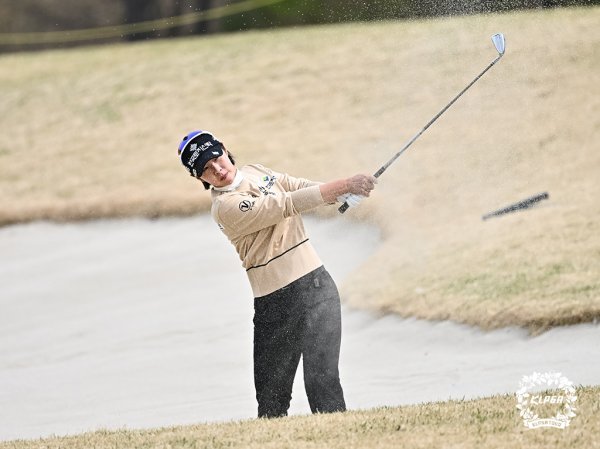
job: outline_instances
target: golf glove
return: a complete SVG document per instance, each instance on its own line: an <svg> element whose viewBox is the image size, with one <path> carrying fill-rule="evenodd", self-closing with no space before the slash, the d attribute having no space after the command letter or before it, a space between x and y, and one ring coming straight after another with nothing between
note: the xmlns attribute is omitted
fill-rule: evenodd
<svg viewBox="0 0 600 449"><path fill-rule="evenodd" d="M338 197L337 196L337 201L341 203L345 203L344 202L348 203L349 208L350 207L355 207L359 205L361 201L365 198L364 196L350 193L347 193Z"/></svg>

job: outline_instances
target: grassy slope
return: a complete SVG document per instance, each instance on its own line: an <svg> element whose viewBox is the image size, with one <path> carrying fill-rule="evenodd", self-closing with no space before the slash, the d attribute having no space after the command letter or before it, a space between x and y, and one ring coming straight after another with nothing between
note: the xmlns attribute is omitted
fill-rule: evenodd
<svg viewBox="0 0 600 449"><path fill-rule="evenodd" d="M332 449L409 447L414 448L469 448L473 447L541 449L554 448L581 448L590 449L600 447L597 436L600 431L600 387L578 388L577 411L569 427L563 430L551 428L526 429L520 420L514 395L507 395L468 401L452 401L400 407L390 407L328 415L298 416L273 420L252 420L214 424L206 424L149 430L100 431L71 437L0 443L0 449L53 448L157 448L278 448L325 448ZM539 415L553 416L555 408Z"/></svg>
<svg viewBox="0 0 600 449"><path fill-rule="evenodd" d="M323 180L374 170L420 129L445 103L496 56L488 36L502 30L507 37L507 54L383 176L375 196L347 217L374 221L383 230L384 240L379 250L342 289L349 304L430 319L452 319L488 328L512 324L528 326L535 331L549 326L590 320L600 315L600 202L598 196L600 109L599 81L600 8L526 12L425 21L333 26L90 48L0 57L0 224L40 218L72 219L108 216L186 214L208 209L208 197L197 182L186 176L175 158L175 145L183 132L203 126L221 137L242 163L259 162L300 176ZM479 220L483 213L541 191L549 191L552 200L537 209L486 222Z"/></svg>

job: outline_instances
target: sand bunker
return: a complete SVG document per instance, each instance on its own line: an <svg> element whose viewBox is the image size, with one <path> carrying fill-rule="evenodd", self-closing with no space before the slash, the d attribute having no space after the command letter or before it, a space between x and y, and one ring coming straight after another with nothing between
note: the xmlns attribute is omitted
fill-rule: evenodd
<svg viewBox="0 0 600 449"><path fill-rule="evenodd" d="M183 219L104 221L76 224L35 223L0 229L0 404L0 440L78 433L103 428L139 428L254 417L256 412L252 372L252 294L236 254L208 216ZM515 392L521 377L533 371L559 370L577 384L595 384L600 377L600 348L589 343L600 338L600 326L582 325L553 330L533 339L525 331L510 328L488 333L451 323L434 323L390 317L376 318L364 312L345 310L340 372L349 408L361 408ZM380 242L377 229L342 218L335 220L306 219L308 233L333 277L340 283L367 259ZM309 413L299 369L290 413Z"/></svg>

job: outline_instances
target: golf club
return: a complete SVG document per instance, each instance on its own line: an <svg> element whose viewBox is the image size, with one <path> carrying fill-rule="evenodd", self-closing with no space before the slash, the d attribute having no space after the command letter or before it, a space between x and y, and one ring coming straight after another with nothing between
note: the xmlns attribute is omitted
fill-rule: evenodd
<svg viewBox="0 0 600 449"><path fill-rule="evenodd" d="M549 198L549 194L547 192L543 192L520 201L503 208L493 211L481 217L484 221L488 219L509 213L519 210L531 208L541 201Z"/></svg>
<svg viewBox="0 0 600 449"><path fill-rule="evenodd" d="M439 112L398 152L373 175L376 178L380 177L395 160L422 134L461 96L494 65L497 63L504 54L505 50L505 39L503 33L497 33L492 36L492 41L498 53L498 56L474 79ZM344 202L339 208L338 211L343 214L349 207L348 203Z"/></svg>

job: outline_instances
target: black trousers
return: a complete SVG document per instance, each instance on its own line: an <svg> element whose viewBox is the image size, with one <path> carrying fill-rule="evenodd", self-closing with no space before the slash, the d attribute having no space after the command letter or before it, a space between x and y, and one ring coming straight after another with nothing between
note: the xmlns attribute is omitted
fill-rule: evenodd
<svg viewBox="0 0 600 449"><path fill-rule="evenodd" d="M303 358L303 369L305 388L312 413L325 413L345 410L345 403L339 377L338 367L341 337L341 321L340 300L337 288L332 278L323 266L282 288L264 297L255 298L254 333L254 373L256 393L258 404L258 417L271 417L286 416L290 404L293 382L301 354Z"/></svg>

